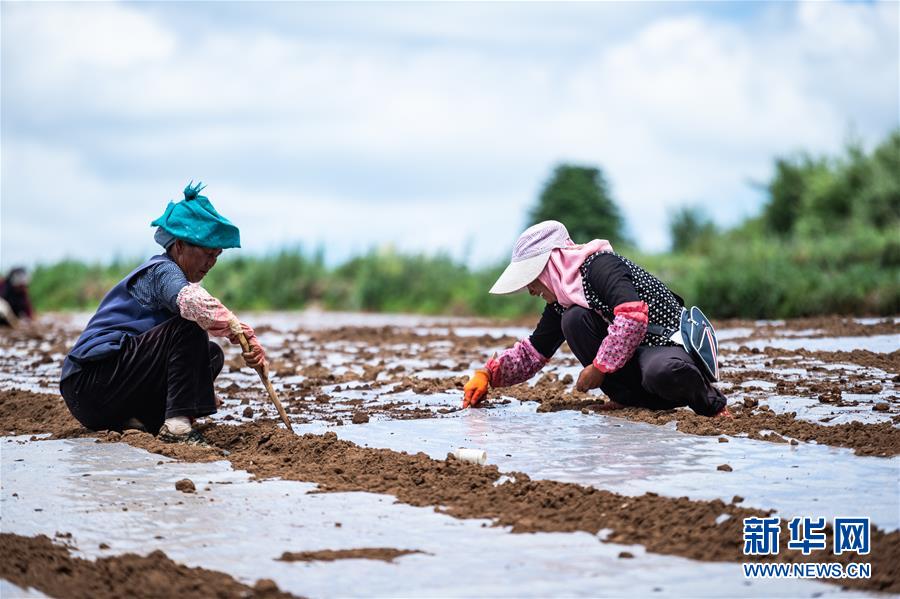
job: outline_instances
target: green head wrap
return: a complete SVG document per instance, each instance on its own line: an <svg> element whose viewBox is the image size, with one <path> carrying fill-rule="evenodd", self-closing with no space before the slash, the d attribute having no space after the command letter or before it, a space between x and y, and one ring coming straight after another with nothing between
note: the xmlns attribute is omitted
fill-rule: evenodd
<svg viewBox="0 0 900 599"><path fill-rule="evenodd" d="M205 187L199 182L195 187L192 181L184 190L184 200L178 203L170 202L162 215L150 224L159 228L155 237L166 248L177 238L198 246L221 249L240 247L239 229L217 212L207 197L198 194Z"/></svg>

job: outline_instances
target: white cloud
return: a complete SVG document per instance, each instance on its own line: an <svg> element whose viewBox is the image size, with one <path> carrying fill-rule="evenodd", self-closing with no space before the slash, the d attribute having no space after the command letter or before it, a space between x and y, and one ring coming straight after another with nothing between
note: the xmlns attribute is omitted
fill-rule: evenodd
<svg viewBox="0 0 900 599"><path fill-rule="evenodd" d="M84 72L103 71L122 74L125 70L140 68L150 62L171 59L175 56L176 44L175 37L157 23L124 6L110 3L74 4L58 3L41 6L5 5L3 16L4 41L3 46L4 66L27 72L27 81L37 91L53 92L64 86L82 83L88 88L92 82L83 80Z"/></svg>
<svg viewBox="0 0 900 599"><path fill-rule="evenodd" d="M4 270L13 264L56 260L71 256L99 260L116 255L138 255L153 244L141 240L153 238L149 222L164 211L165 203L161 198L172 197L168 190L105 179L93 172L82 156L76 153L26 141L4 140L2 159L3 178L0 185L3 201L2 239L0 245Z"/></svg>
<svg viewBox="0 0 900 599"><path fill-rule="evenodd" d="M504 255L549 169L560 159L603 165L638 240L649 250L666 246L666 211L683 202L702 203L724 222L748 214L758 200L745 182L767 177L773 156L799 148L835 152L852 124L869 144L897 125L898 4L764 4L753 18L732 19L704 12L704 5L645 5L432 5L424 6L363 5L358 12L306 3L255 7L250 24L236 18L215 20L213 5L6 4L3 22L3 262L51 259L64 254L95 257L107 252L130 253L145 232L147 213L158 212L188 178L206 178L214 202L234 207L249 251L297 241L314 246L328 230L327 245L362 249L394 238L400 247L461 250L467 238L475 240L476 260ZM97 212L114 218L89 241L66 233ZM133 202L110 212L106 197L112 192ZM183 26L182 12L195 20Z"/></svg>

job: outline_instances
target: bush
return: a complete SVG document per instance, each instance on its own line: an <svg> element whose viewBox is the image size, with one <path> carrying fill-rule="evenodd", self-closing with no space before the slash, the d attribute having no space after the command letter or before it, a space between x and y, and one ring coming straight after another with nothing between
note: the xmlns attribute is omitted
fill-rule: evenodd
<svg viewBox="0 0 900 599"><path fill-rule="evenodd" d="M701 305L709 315L717 317L781 318L825 314L900 314L900 131L895 131L869 155L853 143L840 158L806 156L777 159L775 177L765 186L770 196L760 216L749 219L729 231L719 232L702 212L688 207L672 215L674 254L642 255L624 243L614 243L617 249L659 277L688 302ZM490 296L487 292L506 264L473 270L443 254L400 254L389 248L369 252L331 270L325 266L321 251L309 256L298 246L264 257L227 256L203 283L231 309L295 309L318 303L330 309L513 317L540 312L540 301L525 294L503 297ZM552 218L566 223L576 241L602 236L615 241L624 238L623 224L601 168L560 165L547 183L530 218L534 221ZM37 310L93 309L107 291L139 261L117 259L107 266L67 260L35 269L31 290Z"/></svg>

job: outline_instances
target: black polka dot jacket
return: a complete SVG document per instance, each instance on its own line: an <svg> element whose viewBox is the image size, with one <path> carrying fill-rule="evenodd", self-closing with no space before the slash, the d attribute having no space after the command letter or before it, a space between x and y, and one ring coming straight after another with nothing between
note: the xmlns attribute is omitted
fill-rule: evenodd
<svg viewBox="0 0 900 599"><path fill-rule="evenodd" d="M639 345L656 346L672 346L677 344L666 338L647 333L647 324L657 324L669 329L678 330L683 301L655 277L623 256L608 252L599 252L587 258L581 268L585 297L590 308L598 312L608 324L608 334L603 340L593 363L601 372L614 372L626 363ZM515 384L528 379L543 367L564 341L561 320L565 308L558 304L551 304L546 307L538 324L531 336L519 342L488 362L486 366L492 386L498 387Z"/></svg>

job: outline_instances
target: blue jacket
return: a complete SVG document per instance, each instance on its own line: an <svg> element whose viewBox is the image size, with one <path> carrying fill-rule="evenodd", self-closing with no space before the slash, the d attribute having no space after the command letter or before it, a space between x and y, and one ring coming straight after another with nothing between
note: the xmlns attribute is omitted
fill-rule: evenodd
<svg viewBox="0 0 900 599"><path fill-rule="evenodd" d="M170 310L164 309L151 310L141 305L131 294L128 289L128 284L143 272L153 265L163 261L172 260L165 253L152 257L125 277L106 294L96 312L64 361L61 377L61 381L78 372L85 363L101 360L117 353L126 337L139 335L175 316Z"/></svg>

